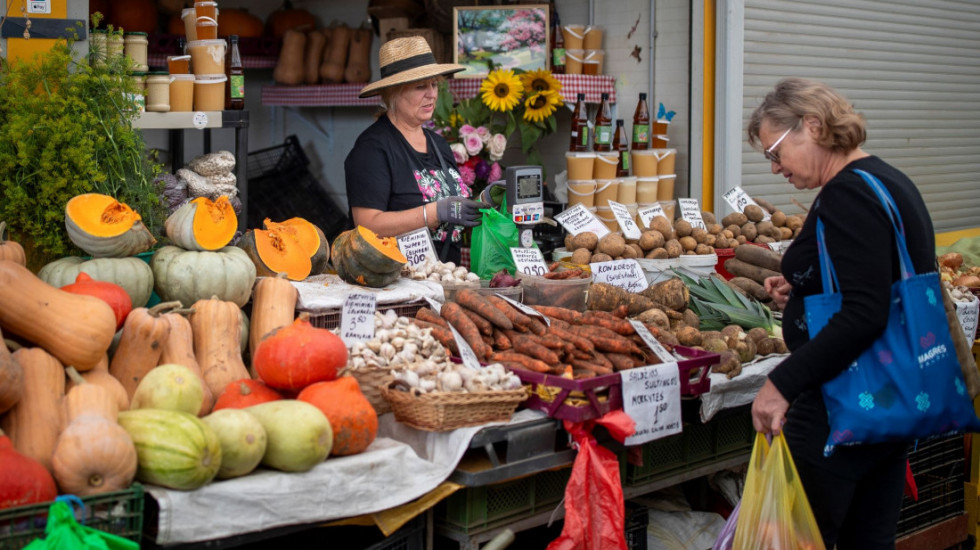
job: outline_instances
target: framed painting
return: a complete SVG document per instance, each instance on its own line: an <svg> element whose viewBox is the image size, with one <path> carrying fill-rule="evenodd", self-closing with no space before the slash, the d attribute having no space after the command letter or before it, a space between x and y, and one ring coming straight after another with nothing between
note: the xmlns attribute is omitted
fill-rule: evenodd
<svg viewBox="0 0 980 550"><path fill-rule="evenodd" d="M466 70L456 74L455 78L484 78L492 68L521 69L526 71L550 68L549 49L550 45L549 6L545 4L484 7L454 7L454 62L465 66Z"/></svg>

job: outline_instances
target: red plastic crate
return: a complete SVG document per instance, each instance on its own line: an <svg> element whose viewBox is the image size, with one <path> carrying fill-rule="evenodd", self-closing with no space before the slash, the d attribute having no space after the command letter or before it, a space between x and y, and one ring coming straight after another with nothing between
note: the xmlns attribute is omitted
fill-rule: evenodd
<svg viewBox="0 0 980 550"><path fill-rule="evenodd" d="M715 252L718 258L718 261L714 270L726 280L730 280L735 276L728 272L724 267L725 261L735 257L735 252L733 248L716 248Z"/></svg>

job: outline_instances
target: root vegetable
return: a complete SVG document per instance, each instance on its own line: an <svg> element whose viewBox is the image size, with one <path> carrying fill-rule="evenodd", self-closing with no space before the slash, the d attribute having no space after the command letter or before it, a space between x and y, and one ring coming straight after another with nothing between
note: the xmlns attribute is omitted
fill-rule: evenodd
<svg viewBox="0 0 980 550"><path fill-rule="evenodd" d="M722 218L722 225L727 227L731 225L741 226L748 222L748 218L745 214L738 212L734 212Z"/></svg>
<svg viewBox="0 0 980 550"><path fill-rule="evenodd" d="M713 247L706 244L698 244L694 250L694 254L699 255L706 255L715 253Z"/></svg>
<svg viewBox="0 0 980 550"><path fill-rule="evenodd" d="M494 326L487 320L475 312L463 306L463 311L470 319L478 329L481 335L486 336L492 336Z"/></svg>
<svg viewBox="0 0 980 550"><path fill-rule="evenodd" d="M555 372L551 366L544 362L527 356L523 354L515 352L496 352L491 355L490 359L493 361L518 366L526 370L535 372L544 373Z"/></svg>
<svg viewBox="0 0 980 550"><path fill-rule="evenodd" d="M640 293L656 303L668 309L679 311L686 309L690 296L689 290L679 278L672 278L665 281L659 282Z"/></svg>
<svg viewBox="0 0 980 550"><path fill-rule="evenodd" d="M572 248L569 249L575 249L584 248L591 252L595 250L599 241L598 237L594 232L586 231L572 237L570 241Z"/></svg>
<svg viewBox="0 0 980 550"><path fill-rule="evenodd" d="M432 310L424 307L418 310L416 314L416 319L424 321L438 325L444 328L448 328L447 321Z"/></svg>
<svg viewBox="0 0 980 550"><path fill-rule="evenodd" d="M656 216L651 220L650 229L661 233L665 239L670 239L673 233L673 228L670 220L662 216Z"/></svg>
<svg viewBox="0 0 980 550"><path fill-rule="evenodd" d="M492 324L500 328L507 330L511 330L514 328L512 323L503 312L500 311L483 296L471 290L465 289L457 293L456 298L459 304L477 313Z"/></svg>
<svg viewBox="0 0 980 550"><path fill-rule="evenodd" d="M661 329L666 330L669 328L670 321L664 311L658 308L651 308L642 312L635 318L645 324L653 325Z"/></svg>
<svg viewBox="0 0 980 550"><path fill-rule="evenodd" d="M766 301L771 299L763 286L755 281L746 277L735 277L728 281L729 286L743 291L745 295L760 301ZM740 248L758 248L760 247L738 247Z"/></svg>
<svg viewBox="0 0 980 550"><path fill-rule="evenodd" d="M440 315L455 327L462 337L470 346L479 358L486 358L490 355L490 351L482 339L479 330L466 314L461 306L453 302L445 303L441 308Z"/></svg>
<svg viewBox="0 0 980 550"><path fill-rule="evenodd" d="M693 228L689 222L682 219L680 219L674 222L674 230L679 238L687 237L692 234Z"/></svg>
<svg viewBox="0 0 980 550"><path fill-rule="evenodd" d="M599 239L596 249L601 253L607 254L611 257L616 257L621 256L626 246L625 239L619 233L610 233Z"/></svg>
<svg viewBox="0 0 980 550"><path fill-rule="evenodd" d="M588 311L581 316L577 324L597 326L608 329L620 335L628 336L635 334L635 330L629 322L623 319L617 318L609 314L603 315L606 312L594 311Z"/></svg>
<svg viewBox="0 0 980 550"><path fill-rule="evenodd" d="M749 330L746 334L746 338L750 339L757 342L763 339L769 338L768 332L764 328L756 327Z"/></svg>
<svg viewBox="0 0 980 550"><path fill-rule="evenodd" d="M702 211L701 214L702 219L705 225L709 226L716 223L716 219L715 215L711 212L707 211Z"/></svg>
<svg viewBox="0 0 980 550"><path fill-rule="evenodd" d="M549 364L557 364L559 360L558 356L555 352L529 336L519 336L511 341L513 350L533 358L541 360Z"/></svg>
<svg viewBox="0 0 980 550"><path fill-rule="evenodd" d="M782 255L775 252L767 248L759 247L746 247L735 250L735 258L743 262L764 268L772 271L779 272L781 268Z"/></svg>
<svg viewBox="0 0 980 550"><path fill-rule="evenodd" d="M740 227L741 235L745 237L748 241L755 241L755 240L759 234L756 224L751 222L747 222Z"/></svg>
<svg viewBox="0 0 980 550"><path fill-rule="evenodd" d="M689 236L685 236L680 238L678 242L685 252L695 250L698 244L696 238Z"/></svg>
<svg viewBox="0 0 980 550"><path fill-rule="evenodd" d="M654 230L649 230L642 233L640 238L638 244L642 250L647 251L664 246L665 241L664 236L660 231Z"/></svg>
<svg viewBox="0 0 980 550"><path fill-rule="evenodd" d="M720 362L717 364L712 366L711 372L724 374L730 379L738 375L741 371L741 362L736 353L729 351L721 352Z"/></svg>
<svg viewBox="0 0 980 550"><path fill-rule="evenodd" d="M570 259L571 263L575 264L584 265L590 263L592 256L592 252L586 248L577 248L573 253Z"/></svg>
<svg viewBox="0 0 980 550"><path fill-rule="evenodd" d="M678 340L681 345L689 346L700 346L702 343L701 333L694 327L690 326L685 326L675 332Z"/></svg>
<svg viewBox="0 0 980 550"><path fill-rule="evenodd" d="M574 323L583 313L566 308L554 306L534 305L536 306L531 306L533 309L546 316L555 319L559 319L568 323Z"/></svg>
<svg viewBox="0 0 980 550"><path fill-rule="evenodd" d="M763 210L759 205L749 205L745 206L743 212L750 222L761 222L763 219L765 214Z"/></svg>
<svg viewBox="0 0 980 550"><path fill-rule="evenodd" d="M773 204L767 200L762 198L753 197L754 202L764 209L770 214L774 214L778 211Z"/></svg>
<svg viewBox="0 0 980 550"><path fill-rule="evenodd" d="M667 253L667 258L676 258L683 254L684 250L683 246L681 245L679 241L675 239L672 239L665 244L665 249Z"/></svg>
<svg viewBox="0 0 980 550"><path fill-rule="evenodd" d="M730 273L738 277L746 277L760 284L764 284L765 278L779 276L778 272L744 262L736 258L732 258L725 261L724 267Z"/></svg>
<svg viewBox="0 0 980 550"><path fill-rule="evenodd" d="M665 248L657 248L650 251L644 258L651 259L668 259L668 254Z"/></svg>
<svg viewBox="0 0 980 550"><path fill-rule="evenodd" d="M522 332L528 330L532 322L532 319L512 306L512 305L502 298L490 295L486 297L488 302L504 314L511 322L515 330Z"/></svg>
<svg viewBox="0 0 980 550"><path fill-rule="evenodd" d="M771 216L770 220L774 226L779 227L784 227L786 223L787 217L785 213L778 210L774 212L771 212Z"/></svg>

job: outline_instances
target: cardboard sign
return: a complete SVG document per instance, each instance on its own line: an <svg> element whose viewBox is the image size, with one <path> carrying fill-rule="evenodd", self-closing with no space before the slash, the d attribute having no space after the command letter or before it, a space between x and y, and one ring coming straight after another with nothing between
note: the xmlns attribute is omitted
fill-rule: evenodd
<svg viewBox="0 0 980 550"><path fill-rule="evenodd" d="M759 206L740 186L736 186L729 190L723 195L723 199L737 212L744 212L745 207L751 205ZM763 220L769 220L771 217L767 210L763 209L764 216Z"/></svg>
<svg viewBox="0 0 980 550"><path fill-rule="evenodd" d="M435 261L437 257L433 246L430 232L425 228L419 228L419 229L397 236L398 247L407 260L409 265L413 267L423 264L429 260Z"/></svg>
<svg viewBox="0 0 980 550"><path fill-rule="evenodd" d="M636 224L633 217L629 212L626 206L620 203L610 200L608 203L626 239L638 239L642 236L640 229Z"/></svg>
<svg viewBox="0 0 980 550"><path fill-rule="evenodd" d="M540 249L536 248L511 247L511 252L517 271L521 273L542 277L549 271Z"/></svg>
<svg viewBox="0 0 980 550"><path fill-rule="evenodd" d="M340 336L349 348L354 342L370 340L375 336L374 314L376 310L376 295L367 293L350 293L345 299L342 310L341 327Z"/></svg>
<svg viewBox="0 0 980 550"><path fill-rule="evenodd" d="M633 293L641 292L649 287L647 279L639 263L632 259L590 263L594 282L606 283L623 289Z"/></svg>
<svg viewBox="0 0 980 550"><path fill-rule="evenodd" d="M637 445L677 433L682 432L679 370L677 361L663 364L630 369L621 373L624 410L636 423L636 431L624 441L625 446Z"/></svg>
<svg viewBox="0 0 980 550"><path fill-rule="evenodd" d="M609 229L591 212L580 203L554 216L554 219L559 223L570 233L574 236L587 231L593 232L600 238L610 233Z"/></svg>
<svg viewBox="0 0 980 550"><path fill-rule="evenodd" d="M655 203L650 206L638 210L638 214L640 217L642 225L646 228L649 228L654 217L660 216L670 221L663 208L659 203Z"/></svg>
<svg viewBox="0 0 980 550"><path fill-rule="evenodd" d="M639 336L662 362L665 363L676 361L676 359L653 335L641 321L635 320L630 320L630 322Z"/></svg>
<svg viewBox="0 0 980 550"><path fill-rule="evenodd" d="M683 198L679 198L678 201L681 211L681 218L689 222L693 228L698 228L706 230L708 229L701 216L701 210L697 199Z"/></svg>
<svg viewBox="0 0 980 550"><path fill-rule="evenodd" d="M507 301L517 309L526 315L541 318L546 325L550 327L550 319L536 310L509 297L501 295L497 295L501 298Z"/></svg>

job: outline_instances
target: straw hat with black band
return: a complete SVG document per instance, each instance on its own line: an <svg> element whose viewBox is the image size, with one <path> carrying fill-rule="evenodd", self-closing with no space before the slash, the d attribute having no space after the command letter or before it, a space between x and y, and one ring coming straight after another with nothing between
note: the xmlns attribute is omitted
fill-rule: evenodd
<svg viewBox="0 0 980 550"><path fill-rule="evenodd" d="M390 40L382 45L379 53L380 79L364 87L359 94L360 98L370 97L378 94L382 89L428 79L438 76L448 75L465 70L464 66L456 64L438 64L426 40L420 36L413 36Z"/></svg>

